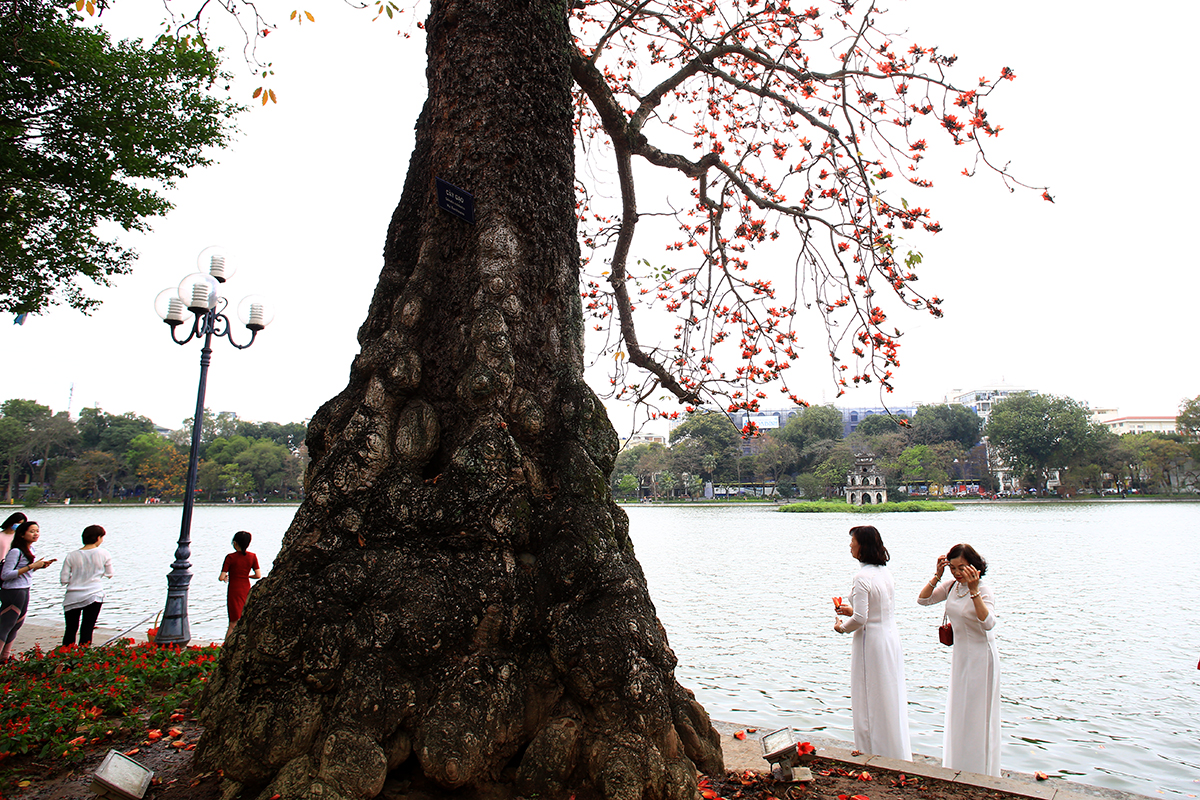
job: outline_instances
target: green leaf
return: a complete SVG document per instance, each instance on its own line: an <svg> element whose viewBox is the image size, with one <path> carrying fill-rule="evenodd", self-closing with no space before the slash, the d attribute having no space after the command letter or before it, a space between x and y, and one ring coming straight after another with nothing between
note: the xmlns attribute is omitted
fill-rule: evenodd
<svg viewBox="0 0 1200 800"><path fill-rule="evenodd" d="M108 286L115 277L129 272L137 255L106 230L145 231L150 218L164 214L172 207L164 193L193 168L211 163L210 148L224 146L231 130L229 121L242 107L210 93L209 87L224 78L217 56L186 38L160 37L149 41L113 41L106 32L73 13L63 14L59 3L23 3L21 14L0 14L0 53L7 68L6 91L0 93L0 118L5 119L5 135L0 145L6 206L0 221L0 311L35 313L61 303L87 312L99 303L85 292L85 286ZM95 9L95 2L83 0L80 9ZM34 52L47 54L39 59L27 57Z"/></svg>

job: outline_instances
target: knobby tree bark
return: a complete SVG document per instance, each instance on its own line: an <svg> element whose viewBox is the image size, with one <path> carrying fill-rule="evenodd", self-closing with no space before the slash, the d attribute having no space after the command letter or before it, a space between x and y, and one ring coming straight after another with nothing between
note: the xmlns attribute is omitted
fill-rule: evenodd
<svg viewBox="0 0 1200 800"><path fill-rule="evenodd" d="M346 388L315 415L309 431L309 491L288 532L271 573L254 591L202 701L203 738L197 755L246 797L373 797L392 779L388 794L434 796L460 789L491 796L691 798L697 771L722 769L719 741L704 710L674 678L675 662L630 543L626 516L612 501L608 479L619 443L602 405L584 382L575 207L568 7L555 0L435 0L428 23L429 97L419 121L410 171L385 244L384 265ZM435 176L474 193L478 223L473 226L436 208Z"/></svg>

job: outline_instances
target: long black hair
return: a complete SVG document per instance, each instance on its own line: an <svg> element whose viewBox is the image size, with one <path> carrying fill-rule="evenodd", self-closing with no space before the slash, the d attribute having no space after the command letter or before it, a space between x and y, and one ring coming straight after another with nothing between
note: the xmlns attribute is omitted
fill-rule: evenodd
<svg viewBox="0 0 1200 800"><path fill-rule="evenodd" d="M25 522L27 518L26 514L19 512L15 512L6 519L0 527L3 530L8 530L21 523Z"/></svg>
<svg viewBox="0 0 1200 800"><path fill-rule="evenodd" d="M18 526L15 533L12 547L19 550L26 558L28 564L32 564L34 560L33 554L30 548L30 543L25 539L25 535L31 527L39 525L36 521L27 520Z"/></svg>
<svg viewBox="0 0 1200 800"><path fill-rule="evenodd" d="M850 532L859 545L859 553L857 557L860 562L877 565L885 565L890 560L890 556L882 541L880 533L873 525L851 527Z"/></svg>

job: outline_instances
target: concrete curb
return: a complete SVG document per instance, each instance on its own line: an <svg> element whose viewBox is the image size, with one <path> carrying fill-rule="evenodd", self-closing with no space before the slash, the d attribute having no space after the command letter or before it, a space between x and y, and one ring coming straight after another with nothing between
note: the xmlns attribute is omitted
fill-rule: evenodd
<svg viewBox="0 0 1200 800"><path fill-rule="evenodd" d="M1001 792L1037 800L1150 800L1147 796L1055 779L1039 781L1029 774L1003 770L1001 778L943 768L938 758L914 754L914 761L904 761L866 754L855 754L851 742L813 737L808 740L817 748L816 755L859 769L876 768ZM712 721L720 735L726 770L764 772L769 768L762 756L760 737L770 731L761 729L741 740L732 735L738 730L747 730L723 721Z"/></svg>

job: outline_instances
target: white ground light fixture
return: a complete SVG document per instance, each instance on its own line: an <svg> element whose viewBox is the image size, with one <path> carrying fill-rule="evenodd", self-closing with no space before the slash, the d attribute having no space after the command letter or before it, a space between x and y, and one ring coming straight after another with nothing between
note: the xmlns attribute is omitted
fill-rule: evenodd
<svg viewBox="0 0 1200 800"><path fill-rule="evenodd" d="M93 775L92 790L99 798L118 798L122 800L141 800L149 786L154 773L134 760L114 750L110 750Z"/></svg>

